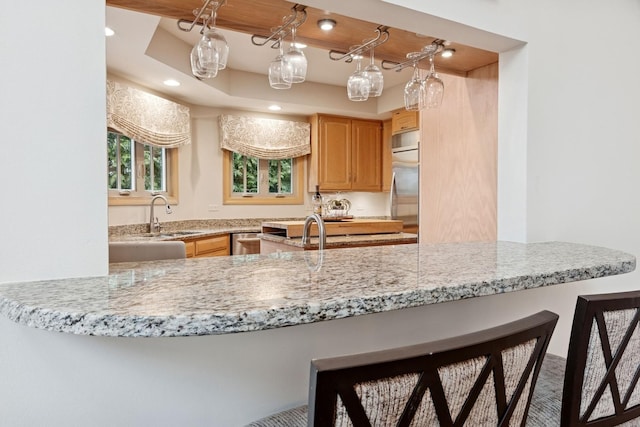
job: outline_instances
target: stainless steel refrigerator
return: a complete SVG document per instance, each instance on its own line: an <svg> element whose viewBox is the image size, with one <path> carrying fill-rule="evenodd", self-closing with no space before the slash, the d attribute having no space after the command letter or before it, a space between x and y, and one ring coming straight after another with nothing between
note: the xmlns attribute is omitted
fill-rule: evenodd
<svg viewBox="0 0 640 427"><path fill-rule="evenodd" d="M418 210L419 198L419 131L411 131L392 136L392 165L393 175L390 196L391 215L392 219L397 219L402 220L405 226L418 226L419 220Z"/></svg>

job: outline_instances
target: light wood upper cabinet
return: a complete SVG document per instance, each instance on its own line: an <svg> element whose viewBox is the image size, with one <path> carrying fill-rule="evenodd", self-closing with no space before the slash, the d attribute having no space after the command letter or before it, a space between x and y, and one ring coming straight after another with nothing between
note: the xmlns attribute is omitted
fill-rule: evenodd
<svg viewBox="0 0 640 427"><path fill-rule="evenodd" d="M382 125L380 121L352 119L347 117L316 115L311 118L312 130L312 151L309 164L309 191L314 191L316 183L320 186L320 191L382 191Z"/></svg>
<svg viewBox="0 0 640 427"><path fill-rule="evenodd" d="M374 121L352 120L352 183L351 190L356 191L381 191L382 185L382 124L378 121Z"/></svg>
<svg viewBox="0 0 640 427"><path fill-rule="evenodd" d="M415 111L408 111L404 109L393 111L392 116L392 134L403 133L411 130L415 130L419 128L419 112Z"/></svg>
<svg viewBox="0 0 640 427"><path fill-rule="evenodd" d="M317 181L321 190L350 190L352 174L351 120L346 118L323 116L318 119L318 129L319 134L318 138L317 155L316 160L318 164L318 174Z"/></svg>

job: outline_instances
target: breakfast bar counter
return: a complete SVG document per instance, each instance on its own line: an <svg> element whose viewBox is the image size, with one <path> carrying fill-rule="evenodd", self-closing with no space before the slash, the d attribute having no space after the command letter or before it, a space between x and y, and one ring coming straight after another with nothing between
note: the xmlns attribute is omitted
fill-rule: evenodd
<svg viewBox="0 0 640 427"><path fill-rule="evenodd" d="M98 426L128 425L238 427L262 417L307 401L310 360L414 344L484 329L547 309L553 311L574 305L576 294L596 284L602 293L614 288L615 276L635 270L636 257L620 251L586 245L556 242L524 244L501 242L495 243L413 244L147 262L111 264L107 277L79 278L0 285L0 397L3 425ZM571 319L560 318L554 337L566 342Z"/></svg>
<svg viewBox="0 0 640 427"><path fill-rule="evenodd" d="M500 242L494 243L415 244L345 249L315 252L284 252L263 256L258 255L111 264L109 277L83 278L0 285L0 313L18 323L47 330L87 335L141 337L211 335L263 330L452 301L626 273L635 269L635 257L622 252L598 247L557 242L527 244Z"/></svg>

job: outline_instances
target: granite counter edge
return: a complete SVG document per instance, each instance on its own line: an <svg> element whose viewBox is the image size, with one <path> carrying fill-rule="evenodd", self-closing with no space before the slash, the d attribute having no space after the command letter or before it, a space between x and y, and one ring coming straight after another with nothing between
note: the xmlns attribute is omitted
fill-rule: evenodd
<svg viewBox="0 0 640 427"><path fill-rule="evenodd" d="M514 276L487 282L472 282L453 287L444 287L432 289L421 289L397 294L336 301L322 305L318 304L301 304L271 309L250 311L242 313L153 316L125 316L106 313L67 313L39 307L30 307L0 295L0 314L21 325L52 331L82 335L121 337L178 337L226 334L265 330L375 313L516 291L628 273L635 269L636 263L634 258L618 262L541 274Z"/></svg>

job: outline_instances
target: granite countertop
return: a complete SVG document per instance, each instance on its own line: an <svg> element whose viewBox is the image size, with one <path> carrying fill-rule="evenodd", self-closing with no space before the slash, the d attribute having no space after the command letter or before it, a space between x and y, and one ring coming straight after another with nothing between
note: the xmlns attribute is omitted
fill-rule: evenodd
<svg viewBox="0 0 640 427"><path fill-rule="evenodd" d="M586 245L558 242L525 244L506 242L489 243L414 244L238 256L111 264L109 276L4 284L0 285L0 313L18 323L32 327L74 334L135 337L208 335L263 330L495 294L626 273L635 270L635 256L620 251Z"/></svg>
<svg viewBox="0 0 640 427"><path fill-rule="evenodd" d="M376 245L385 244L398 244L417 243L417 235L409 233L384 233L380 234L349 235L333 236L327 236L325 249L344 248L354 246ZM291 238L265 233L261 233L260 238L264 240L279 243L298 248L303 248L302 238ZM310 238L310 243L308 249L318 249L319 238L314 236Z"/></svg>
<svg viewBox="0 0 640 427"><path fill-rule="evenodd" d="M272 218L250 218L246 219L219 219L164 221L161 223L162 227L162 232L158 235L152 235L148 233L149 229L148 223L124 225L109 226L109 241L136 241L153 239L154 240L181 240L193 237L202 237L233 233L254 232L260 232L262 228L262 223L268 221L276 221ZM285 218L284 221L293 220Z"/></svg>
<svg viewBox="0 0 640 427"><path fill-rule="evenodd" d="M260 226L250 226L236 227L232 226L225 226L221 227L214 227L202 229L174 230L172 231L168 230L153 234L149 233L127 234L109 236L109 242L130 241L135 241L162 240L166 241L177 240L183 240L191 238L197 238L234 233L256 233L260 232Z"/></svg>

